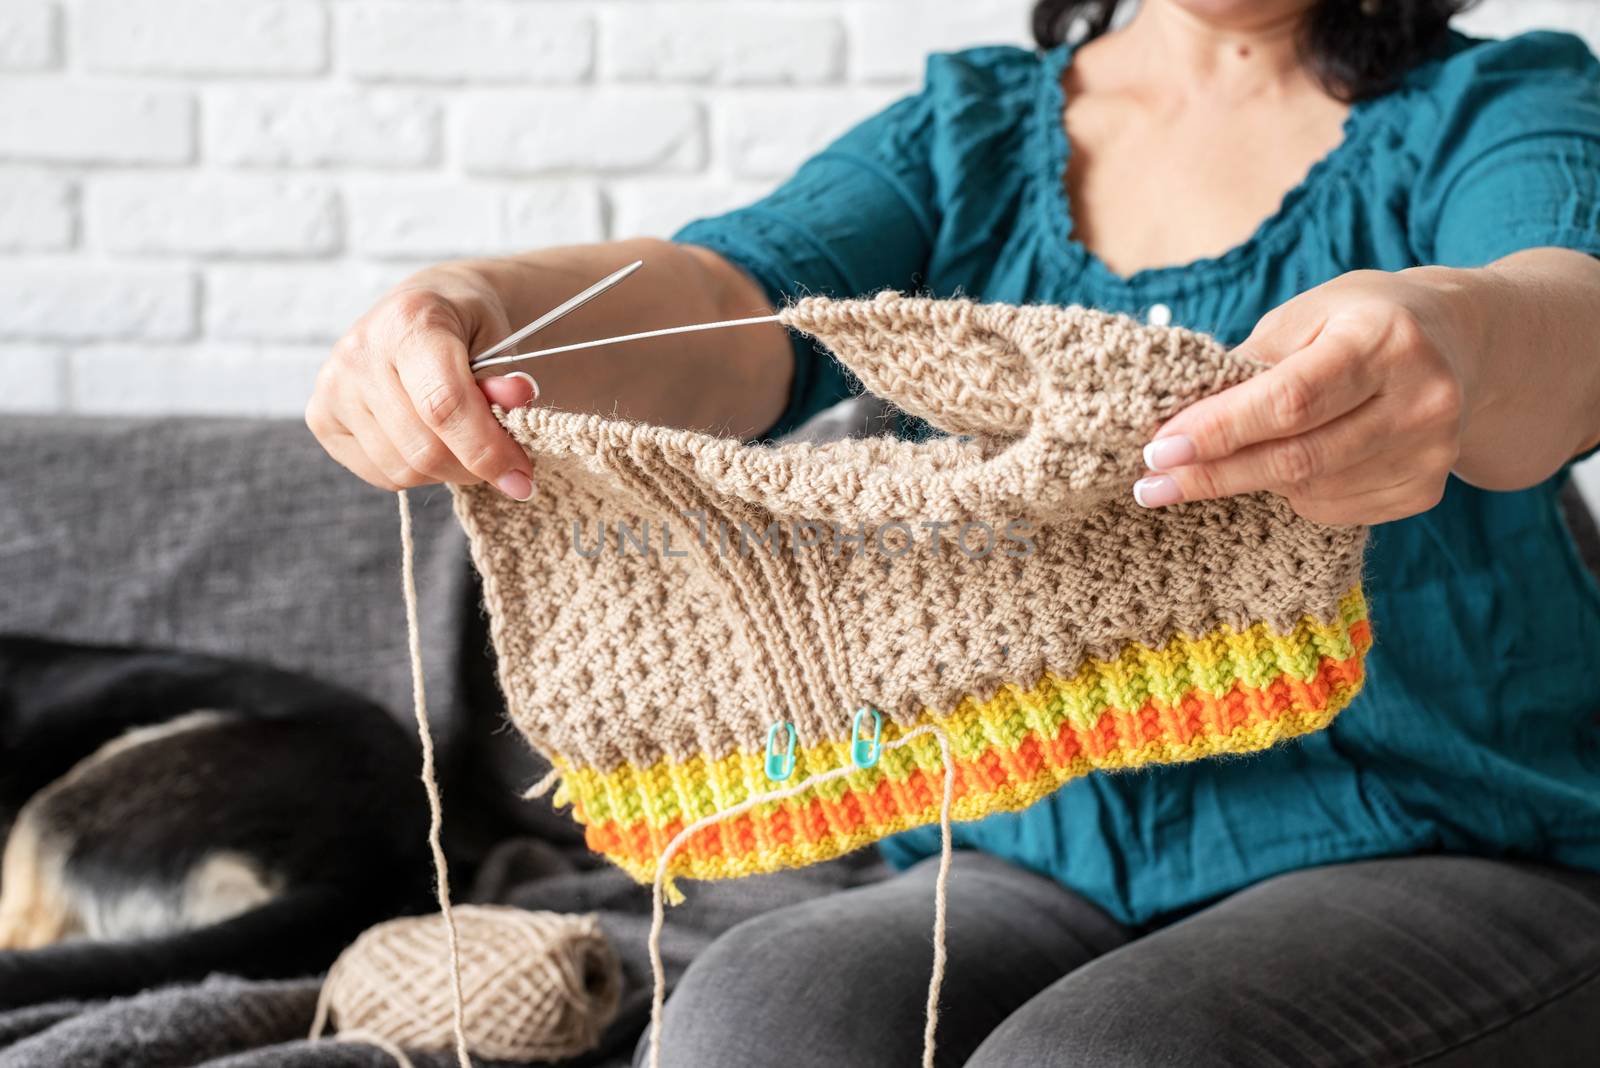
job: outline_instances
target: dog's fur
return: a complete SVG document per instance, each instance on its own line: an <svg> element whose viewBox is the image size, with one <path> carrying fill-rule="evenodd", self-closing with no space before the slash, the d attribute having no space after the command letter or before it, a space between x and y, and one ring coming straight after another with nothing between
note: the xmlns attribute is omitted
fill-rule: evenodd
<svg viewBox="0 0 1600 1068"><path fill-rule="evenodd" d="M55 999L112 996L221 971L256 977L308 974L323 969L361 929L381 919L424 905L426 895L425 812L416 776L416 746L382 708L345 690L281 670L203 656L0 637L0 830L10 827L0 871L0 1008Z"/></svg>

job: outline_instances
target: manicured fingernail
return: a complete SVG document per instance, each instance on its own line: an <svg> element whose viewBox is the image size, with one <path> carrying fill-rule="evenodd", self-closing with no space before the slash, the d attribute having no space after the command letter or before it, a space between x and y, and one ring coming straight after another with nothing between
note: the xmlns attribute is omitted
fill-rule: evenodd
<svg viewBox="0 0 1600 1068"><path fill-rule="evenodd" d="M1156 439L1144 446L1143 455L1146 466L1153 471L1163 471L1193 463L1198 455L1193 441L1185 435L1174 435Z"/></svg>
<svg viewBox="0 0 1600 1068"><path fill-rule="evenodd" d="M501 386L509 383L511 379L524 379L532 388L532 397L518 407L524 407L539 399L540 391L537 381L525 372L511 372L504 375L486 378L482 381L483 385L495 387L491 397L502 392Z"/></svg>
<svg viewBox="0 0 1600 1068"><path fill-rule="evenodd" d="M1135 483L1133 491L1137 503L1146 508L1158 508L1180 503L1183 499L1183 493L1176 480L1165 474L1139 480Z"/></svg>
<svg viewBox="0 0 1600 1068"><path fill-rule="evenodd" d="M495 485L506 495L520 502L525 502L531 499L533 492L533 486L529 477L521 472L512 471L504 474L497 479Z"/></svg>
<svg viewBox="0 0 1600 1068"><path fill-rule="evenodd" d="M532 395L529 402L530 404L538 400L541 394L540 388L538 382L528 373L521 371L514 371L507 374L505 377L510 378L518 378L526 381L532 390Z"/></svg>

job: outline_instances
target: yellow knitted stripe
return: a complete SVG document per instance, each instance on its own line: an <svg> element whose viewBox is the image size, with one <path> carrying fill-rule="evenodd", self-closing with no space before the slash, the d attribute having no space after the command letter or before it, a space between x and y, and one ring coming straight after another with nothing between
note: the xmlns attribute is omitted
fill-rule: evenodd
<svg viewBox="0 0 1600 1068"><path fill-rule="evenodd" d="M783 841L743 828L708 827L695 837L693 847L680 850L669 866L669 877L703 880L730 879L794 868L832 860L898 833L938 823L943 770L935 740L931 761L919 754L915 763L931 775L933 801L915 808L907 807L847 831L837 831L811 841L799 836ZM1000 812L1019 811L1045 799L1068 781L1109 766L1087 758L1078 758L1063 766L1043 766L1033 778L1009 783L1003 788L983 793L969 792L952 803L952 819L957 822L978 820ZM1279 721L1279 729L1264 732L1245 727L1190 754L1176 755L1159 746L1114 767L1198 759L1221 754L1255 752L1291 738L1325 728L1359 690L1359 685L1341 691L1335 703L1322 713L1288 717ZM647 884L654 881L657 861L671 836L661 836L647 853L602 848L592 834L588 843L639 882ZM702 844L709 838L719 851L713 854Z"/></svg>
<svg viewBox="0 0 1600 1068"><path fill-rule="evenodd" d="M1219 698L1238 684L1259 691L1284 674L1300 681L1311 679L1322 656L1346 661L1355 650L1350 628L1366 620L1366 604L1358 587L1341 600L1339 617L1332 625L1304 619L1289 635L1278 635L1260 623L1239 634L1226 626L1199 639L1179 636L1159 650L1131 643L1115 661L1087 660L1071 680L1050 673L1028 692L1007 685L988 701L965 700L947 717L926 713L904 730L885 720L885 742L923 723L937 723L949 734L956 759L975 759L994 745L993 727L1011 720L1014 728L1000 735L1012 750L1025 734L1055 735L1065 719L1081 730L1091 730L1109 712L1138 712L1153 698L1174 707L1192 690ZM565 793L584 800L585 823L643 820L656 827L681 819L691 822L774 788L766 776L764 752L740 751L714 761L698 754L676 765L664 760L644 768L628 763L608 772L559 760ZM842 710L839 738L799 747L793 780L840 767L850 759L849 729L853 710ZM720 789L691 792L701 802L683 810L675 784L687 780L719 785ZM857 787L842 780L819 787L819 796L838 797ZM654 803L639 805L641 795ZM1102 766L1130 766L1120 761ZM1176 751L1169 759L1186 759Z"/></svg>
<svg viewBox="0 0 1600 1068"><path fill-rule="evenodd" d="M1259 623L1241 632L1227 626L1197 638L1178 636L1158 650L1132 643L1114 660L1088 659L1070 679L1050 674L1029 690L1007 685L987 701L965 700L946 716L927 712L906 728L884 721L885 743L926 722L944 730L960 773L954 818L970 819L1027 806L1088 771L1193 760L1220 753L1254 751L1327 725L1361 687L1360 660L1371 640L1360 588L1345 595L1333 624L1306 619L1285 635ZM765 806L700 832L672 864L673 873L696 878L722 878L825 860L897 832L937 820L943 770L938 740L926 736L903 748L884 752L878 766L820 786L800 798ZM740 752L713 761L699 755L677 764L624 765L607 773L557 760L564 781L558 800L570 800L593 845L639 878L654 878L654 858L682 826L779 787L766 778L763 752ZM841 717L840 737L799 747L792 782L849 764L849 709Z"/></svg>

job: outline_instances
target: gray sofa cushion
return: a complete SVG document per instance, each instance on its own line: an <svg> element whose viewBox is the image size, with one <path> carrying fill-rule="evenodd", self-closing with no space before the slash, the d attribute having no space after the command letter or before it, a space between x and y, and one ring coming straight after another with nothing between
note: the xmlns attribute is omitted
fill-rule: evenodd
<svg viewBox="0 0 1600 1068"><path fill-rule="evenodd" d="M326 457L302 424L290 421L93 419L78 417L6 417L0 424L0 630L89 642L168 646L254 659L315 674L362 691L409 720L411 704L394 495L365 486ZM446 490L413 491L430 704L436 732L447 738L463 713L460 665L477 594Z"/></svg>
<svg viewBox="0 0 1600 1068"><path fill-rule="evenodd" d="M1573 536L1579 555L1591 573L1600 580L1600 527L1590 510L1588 502L1575 481L1569 481L1563 490L1562 501L1566 523Z"/></svg>

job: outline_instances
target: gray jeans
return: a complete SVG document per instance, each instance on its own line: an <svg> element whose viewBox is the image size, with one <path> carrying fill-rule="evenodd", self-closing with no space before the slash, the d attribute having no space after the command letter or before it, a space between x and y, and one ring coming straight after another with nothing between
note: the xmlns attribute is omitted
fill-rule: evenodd
<svg viewBox="0 0 1600 1068"><path fill-rule="evenodd" d="M1437 1068L1560 1068L1600 1065L1600 877L1494 860L1442 856L1380 860L1309 869L1273 878L1148 932L1125 929L1084 899L1043 878L981 853L957 853L949 887L949 962L941 1002L938 1064L943 1068L1212 1068L1388 1068L1424 1064ZM663 1032L666 1068L911 1068L919 1063L931 952L933 859L887 881L779 910L731 929L692 965L667 1004Z"/></svg>

